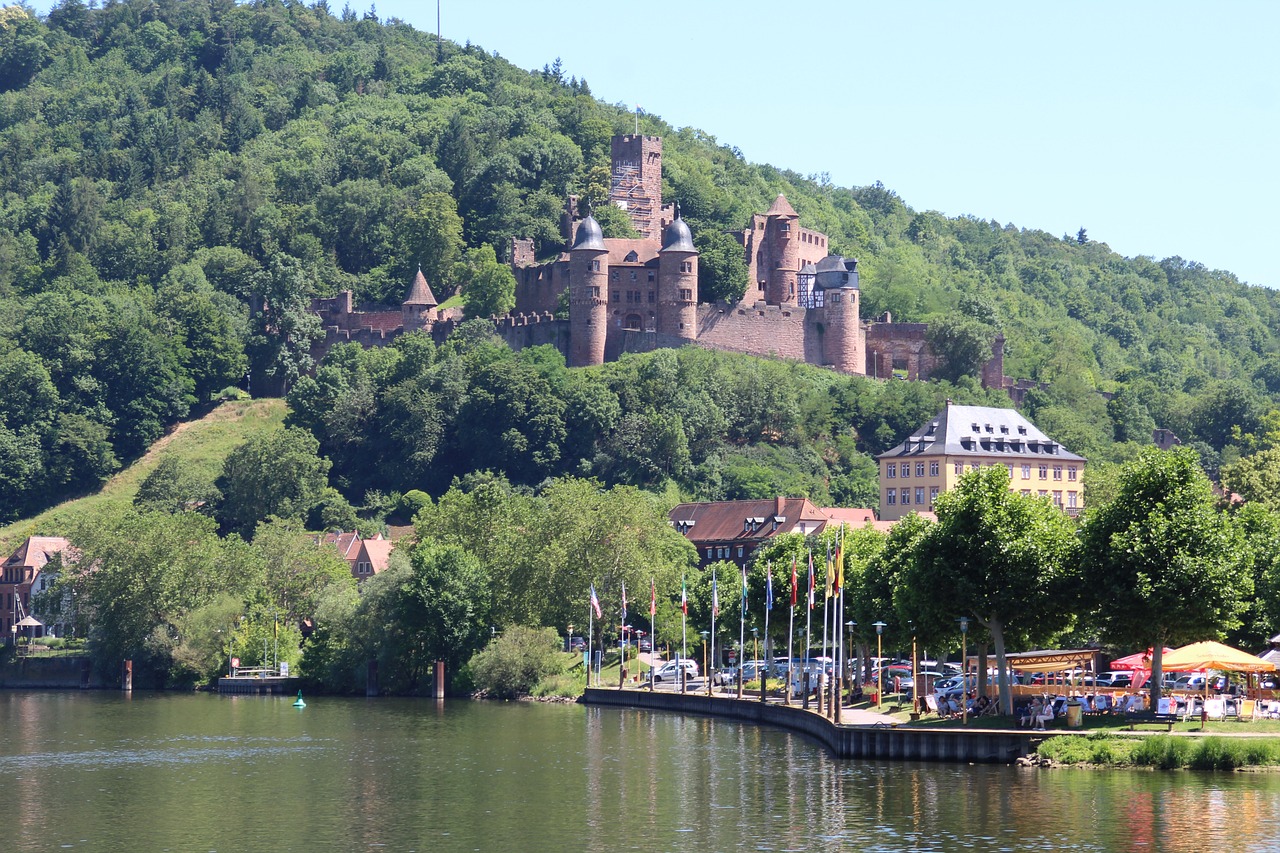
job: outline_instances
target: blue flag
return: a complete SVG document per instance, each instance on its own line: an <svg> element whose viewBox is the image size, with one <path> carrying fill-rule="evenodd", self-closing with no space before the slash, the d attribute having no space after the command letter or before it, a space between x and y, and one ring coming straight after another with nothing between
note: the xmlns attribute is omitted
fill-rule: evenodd
<svg viewBox="0 0 1280 853"><path fill-rule="evenodd" d="M772 585L771 563L766 568L766 578L767 582L766 587L766 610L773 610L774 599Z"/></svg>

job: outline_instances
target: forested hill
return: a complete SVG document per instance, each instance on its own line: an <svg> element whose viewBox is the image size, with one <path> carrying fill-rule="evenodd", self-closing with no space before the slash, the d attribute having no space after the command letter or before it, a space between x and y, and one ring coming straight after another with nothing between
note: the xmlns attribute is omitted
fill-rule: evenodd
<svg viewBox="0 0 1280 853"><path fill-rule="evenodd" d="M439 295L468 280L465 249L503 248L511 235L534 236L543 252L553 248L566 192L601 198L607 185L610 136L633 130L633 115L594 98L586 82L550 60L542 71L523 71L478 46L443 43L402 23L291 2L112 0L95 9L67 0L42 19L17 6L0 9L0 399L0 519L88 488L144 449L170 424L242 380L249 365L293 377L309 368L304 352L316 325L304 310L310 296L351 288L359 301L398 301L419 262ZM703 298L740 295L746 283L743 266L727 235L783 191L807 225L830 234L834 252L860 257L866 316L889 311L900 321L939 320L1003 330L1008 342L1006 373L1053 383L1027 403L1038 426L1091 459L1117 458L1159 424L1196 443L1209 467L1270 446L1278 429L1262 420L1280 392L1276 294L1181 259L1122 258L1082 233L1066 236L913 210L886 187L843 188L744 159L706 133L642 116L640 131L665 137L664 195L681 203L702 254ZM250 314L251 294L268 298L271 314Z"/></svg>

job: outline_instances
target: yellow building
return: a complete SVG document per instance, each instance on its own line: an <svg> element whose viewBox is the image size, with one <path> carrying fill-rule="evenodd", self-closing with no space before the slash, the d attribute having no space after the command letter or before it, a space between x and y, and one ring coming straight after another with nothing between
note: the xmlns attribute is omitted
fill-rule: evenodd
<svg viewBox="0 0 1280 853"><path fill-rule="evenodd" d="M1086 460L1049 438L1013 409L955 405L949 401L944 410L900 444L878 457L880 468L880 519L888 521L900 519L912 512L933 511L937 495L954 487L962 474L987 466L1002 465L1009 471L1011 487L1024 495L1045 497L1073 517L1083 510L1083 474Z"/></svg>

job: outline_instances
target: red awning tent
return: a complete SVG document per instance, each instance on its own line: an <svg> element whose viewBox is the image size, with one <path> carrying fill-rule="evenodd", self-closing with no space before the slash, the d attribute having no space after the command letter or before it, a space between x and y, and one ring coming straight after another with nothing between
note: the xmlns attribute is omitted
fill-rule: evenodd
<svg viewBox="0 0 1280 853"><path fill-rule="evenodd" d="M1149 648L1144 652L1139 652L1111 661L1111 671L1130 671L1133 677L1130 688L1134 690L1140 689L1151 676L1151 664L1153 649ZM1168 647L1163 647L1163 655L1167 655L1175 650Z"/></svg>

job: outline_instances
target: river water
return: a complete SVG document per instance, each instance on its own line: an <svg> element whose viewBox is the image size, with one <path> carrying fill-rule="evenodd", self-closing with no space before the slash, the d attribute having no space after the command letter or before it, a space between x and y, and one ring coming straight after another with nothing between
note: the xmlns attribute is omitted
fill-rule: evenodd
<svg viewBox="0 0 1280 853"><path fill-rule="evenodd" d="M959 765L836 761L815 744L789 733L705 718L567 705L315 697L299 712L289 698L151 694L0 692L0 783L5 787L0 851L512 851L1127 850L1192 851L1280 850L1280 774L1051 770Z"/></svg>

